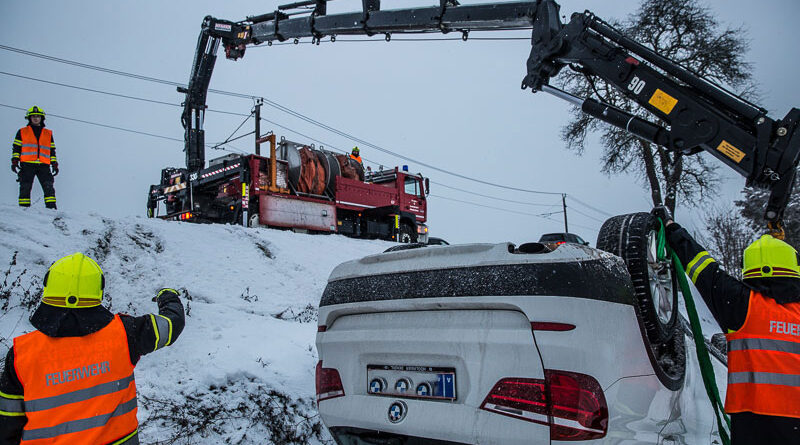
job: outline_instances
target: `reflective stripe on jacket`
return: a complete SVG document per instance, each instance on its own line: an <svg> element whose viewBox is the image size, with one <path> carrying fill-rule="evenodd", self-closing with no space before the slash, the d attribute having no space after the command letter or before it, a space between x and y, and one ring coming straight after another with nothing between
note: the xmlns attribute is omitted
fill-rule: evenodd
<svg viewBox="0 0 800 445"><path fill-rule="evenodd" d="M77 337L49 337L38 330L14 339L14 363L17 376L23 387L25 414L28 420L23 429L22 445L91 443L96 444L138 443L137 401L134 377L125 329L119 315L115 315L113 320L105 327L94 333Z"/></svg>
<svg viewBox="0 0 800 445"><path fill-rule="evenodd" d="M765 415L800 418L800 303L779 304L772 299L752 290L746 321L740 329L726 335L728 342L728 383L725 409L728 413L749 412Z"/></svg>
<svg viewBox="0 0 800 445"><path fill-rule="evenodd" d="M24 162L51 164L52 131L46 128L42 128L38 141L30 125L20 129L21 137L21 146L20 161Z"/></svg>

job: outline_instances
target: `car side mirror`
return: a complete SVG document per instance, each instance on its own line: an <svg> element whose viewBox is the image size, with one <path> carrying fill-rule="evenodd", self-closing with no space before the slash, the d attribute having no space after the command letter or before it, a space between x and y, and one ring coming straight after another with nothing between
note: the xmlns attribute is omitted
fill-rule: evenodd
<svg viewBox="0 0 800 445"><path fill-rule="evenodd" d="M425 188L424 192L425 196L428 196L430 192L430 183L429 178L425 178L424 184Z"/></svg>
<svg viewBox="0 0 800 445"><path fill-rule="evenodd" d="M588 241L584 241L583 244L585 246L589 246L589 242Z"/></svg>

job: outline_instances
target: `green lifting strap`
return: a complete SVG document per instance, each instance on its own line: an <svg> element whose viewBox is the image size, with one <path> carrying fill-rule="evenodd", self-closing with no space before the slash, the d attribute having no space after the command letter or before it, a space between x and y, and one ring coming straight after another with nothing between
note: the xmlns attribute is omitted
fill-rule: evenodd
<svg viewBox="0 0 800 445"><path fill-rule="evenodd" d="M659 260L672 259L686 307L692 331L704 385L715 412L723 445L730 445L730 438L728 432L730 428L730 418L724 411L724 403L720 397L714 371L706 345L696 308L684 269L677 255L666 242L665 227L661 220L658 238L658 250L657 255Z"/></svg>

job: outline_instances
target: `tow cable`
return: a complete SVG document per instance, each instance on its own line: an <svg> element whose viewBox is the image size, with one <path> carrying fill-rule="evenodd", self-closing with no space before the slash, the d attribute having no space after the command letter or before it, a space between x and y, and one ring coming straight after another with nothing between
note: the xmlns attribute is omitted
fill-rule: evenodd
<svg viewBox="0 0 800 445"><path fill-rule="evenodd" d="M730 428L730 418L724 411L724 404L720 397L714 371L706 345L696 308L684 269L677 255L666 242L665 228L663 222L659 219L660 227L658 237L657 257L659 261L665 261L671 258L676 272L681 291L684 297L687 313L689 319L705 388L715 412L720 436L724 445L730 445L730 438L728 432Z"/></svg>

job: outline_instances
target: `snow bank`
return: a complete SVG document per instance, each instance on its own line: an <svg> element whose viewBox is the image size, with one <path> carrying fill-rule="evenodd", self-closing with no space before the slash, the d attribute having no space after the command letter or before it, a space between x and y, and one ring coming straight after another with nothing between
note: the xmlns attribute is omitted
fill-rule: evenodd
<svg viewBox="0 0 800 445"><path fill-rule="evenodd" d="M13 337L34 329L27 320L40 296L42 278L52 261L79 250L96 259L105 272L106 291L103 303L113 311L139 315L158 311L151 298L161 286L180 289L188 316L185 330L175 345L142 358L135 372L140 397L139 414L142 443L265 443L268 437L278 443L327 443L313 405L314 391L316 308L330 272L339 263L385 250L393 243L349 239L339 235L305 235L270 229L168 222L140 217L112 219L97 215L0 205L0 353L4 358Z"/></svg>

